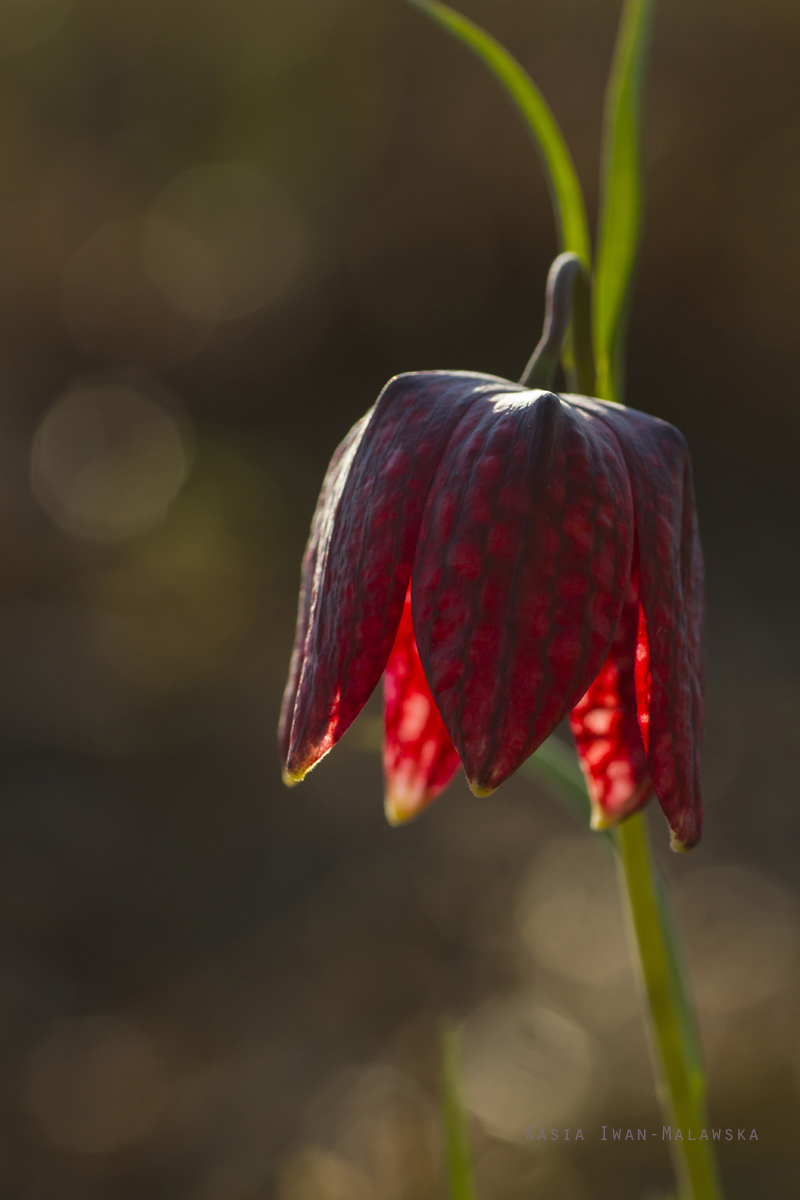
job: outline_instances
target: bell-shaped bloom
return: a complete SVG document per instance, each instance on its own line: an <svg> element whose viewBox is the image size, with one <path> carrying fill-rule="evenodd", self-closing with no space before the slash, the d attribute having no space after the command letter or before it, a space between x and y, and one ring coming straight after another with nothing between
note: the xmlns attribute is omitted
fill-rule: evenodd
<svg viewBox="0 0 800 1200"><path fill-rule="evenodd" d="M702 571L688 451L680 432L657 418L598 400L525 388L496 377L464 372L422 372L395 377L337 450L326 475L304 560L296 640L279 728L286 782L298 782L343 735L384 674L387 813L394 822L411 817L445 787L461 763L473 792L485 796L508 778L569 715L599 828L617 822L656 792L678 849L694 846L702 830L697 758L702 731Z"/></svg>

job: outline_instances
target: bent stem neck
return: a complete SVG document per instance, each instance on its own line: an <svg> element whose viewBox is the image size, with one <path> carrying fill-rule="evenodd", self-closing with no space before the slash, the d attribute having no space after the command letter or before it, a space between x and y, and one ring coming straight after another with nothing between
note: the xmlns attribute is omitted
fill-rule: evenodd
<svg viewBox="0 0 800 1200"><path fill-rule="evenodd" d="M589 287L585 269L579 257L566 251L555 259L548 274L545 319L543 333L520 379L520 383L531 388L549 389L554 381L556 369L563 356L570 384L585 394L593 393L594 373L589 325Z"/></svg>

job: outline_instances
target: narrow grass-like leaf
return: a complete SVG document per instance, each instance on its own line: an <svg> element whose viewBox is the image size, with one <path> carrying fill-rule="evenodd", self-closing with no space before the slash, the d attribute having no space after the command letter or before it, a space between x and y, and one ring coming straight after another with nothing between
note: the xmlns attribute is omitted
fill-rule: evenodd
<svg viewBox="0 0 800 1200"><path fill-rule="evenodd" d="M450 7L435 0L408 0L416 7L427 14L471 49L493 73L509 93L523 115L541 155L552 196L559 230L560 249L574 252L588 268L591 261L590 241L584 201L572 158L560 129L545 99L528 74L506 49L479 26Z"/></svg>
<svg viewBox="0 0 800 1200"><path fill-rule="evenodd" d="M628 307L642 221L643 193L641 158L641 128L646 61L654 0L625 0L606 97L604 131L602 195L593 295L593 334L597 379L596 395L604 399L622 402L624 387L624 346Z"/></svg>
<svg viewBox="0 0 800 1200"><path fill-rule="evenodd" d="M684 948L667 883L658 866L654 863L653 872L654 894L666 953L670 985L678 1014L693 1096L696 1104L705 1107L705 1080L696 1015L692 996L687 992L686 983L690 977Z"/></svg>
<svg viewBox="0 0 800 1200"><path fill-rule="evenodd" d="M448 1022L441 1027L441 1086L442 1108L448 1181L451 1200L476 1200L467 1121L463 1098L462 1075L462 1031L460 1027Z"/></svg>
<svg viewBox="0 0 800 1200"><path fill-rule="evenodd" d="M473 51L502 84L522 114L542 160L554 208L560 251L572 251L580 258L588 274L575 283L573 332L565 351L565 365L571 378L569 385L586 394L594 394L594 366L592 358L590 331L590 299L588 276L591 266L591 247L584 199L572 158L562 133L544 97L522 66L499 42L472 21L437 0L408 0L412 5L429 16Z"/></svg>

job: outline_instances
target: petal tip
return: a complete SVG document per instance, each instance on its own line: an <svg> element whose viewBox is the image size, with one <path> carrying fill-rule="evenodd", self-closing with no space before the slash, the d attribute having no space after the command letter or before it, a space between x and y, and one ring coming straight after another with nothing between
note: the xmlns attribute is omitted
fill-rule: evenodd
<svg viewBox="0 0 800 1200"><path fill-rule="evenodd" d="M490 786L483 786L477 783L476 781L468 780L468 783L470 790L475 797L480 798L486 797L492 794L496 789Z"/></svg>
<svg viewBox="0 0 800 1200"><path fill-rule="evenodd" d="M674 830L670 830L670 848L673 852L680 853L686 853L691 849L694 843L692 842L684 842L680 840Z"/></svg>
<svg viewBox="0 0 800 1200"><path fill-rule="evenodd" d="M419 802L388 791L384 800L384 811L388 824L394 828L407 824L417 817L423 806Z"/></svg>
<svg viewBox="0 0 800 1200"><path fill-rule="evenodd" d="M600 832L607 831L616 827L619 823L619 817L610 815L601 808L593 804L590 823L590 827L593 831Z"/></svg>
<svg viewBox="0 0 800 1200"><path fill-rule="evenodd" d="M292 771L285 767L282 772L282 780L285 786L291 788L302 782L307 772L306 770L296 771Z"/></svg>

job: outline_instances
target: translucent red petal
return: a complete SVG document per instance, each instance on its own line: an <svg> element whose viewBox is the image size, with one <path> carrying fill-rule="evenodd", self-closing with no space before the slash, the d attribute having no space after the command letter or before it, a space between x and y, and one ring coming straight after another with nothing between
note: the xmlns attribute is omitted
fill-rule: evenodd
<svg viewBox="0 0 800 1200"><path fill-rule="evenodd" d="M424 674L414 636L409 589L395 641L383 677L385 712L385 730L383 756L386 783L385 806L387 816L392 824L399 824L414 817L445 789L460 766L460 760L440 715Z"/></svg>
<svg viewBox="0 0 800 1200"><path fill-rule="evenodd" d="M702 556L697 527L690 458L684 438L673 426L635 410L590 399L570 396L571 403L595 414L617 435L631 479L639 554L639 590L642 617L638 641L636 683L640 723L654 789L672 831L673 848L688 849L700 839L703 822L699 762L704 716L703 685L704 666L703 643L704 605Z"/></svg>
<svg viewBox="0 0 800 1200"><path fill-rule="evenodd" d="M571 714L570 723L592 804L592 826L597 829L607 828L645 803L653 789L638 720L635 675L639 618L638 584L634 572L611 649L598 675Z"/></svg>

